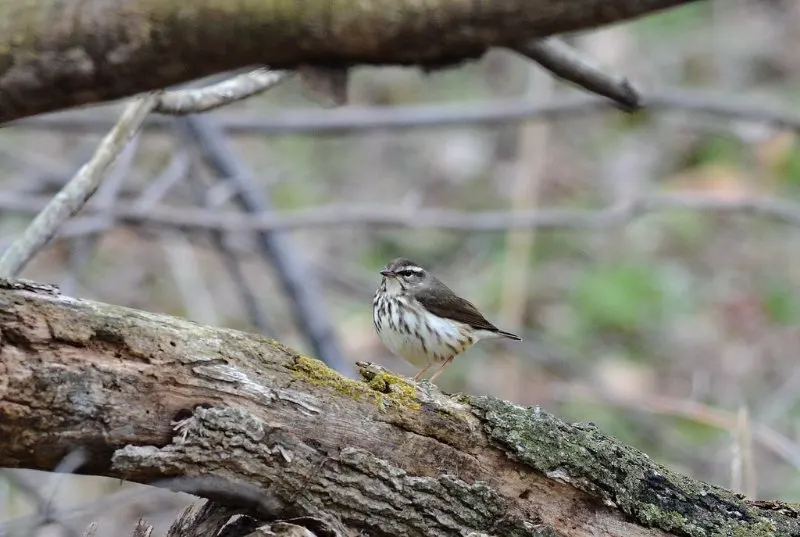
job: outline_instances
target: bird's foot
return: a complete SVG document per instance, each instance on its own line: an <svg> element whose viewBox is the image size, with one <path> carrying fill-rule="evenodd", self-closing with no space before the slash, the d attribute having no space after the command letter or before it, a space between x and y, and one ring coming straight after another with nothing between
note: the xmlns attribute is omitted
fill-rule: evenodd
<svg viewBox="0 0 800 537"><path fill-rule="evenodd" d="M366 361L358 361L355 365L363 372L371 372L375 374L377 373L388 372L384 367L374 363Z"/></svg>

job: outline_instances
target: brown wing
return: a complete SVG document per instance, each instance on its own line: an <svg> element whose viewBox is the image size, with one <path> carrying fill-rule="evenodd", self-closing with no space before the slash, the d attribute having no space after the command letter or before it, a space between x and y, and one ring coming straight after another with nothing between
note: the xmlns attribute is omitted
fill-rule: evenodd
<svg viewBox="0 0 800 537"><path fill-rule="evenodd" d="M430 312L440 317L446 318L466 324L476 329L498 332L498 328L488 321L471 302L459 297L443 283L437 281L433 289L421 291L415 295L418 301Z"/></svg>

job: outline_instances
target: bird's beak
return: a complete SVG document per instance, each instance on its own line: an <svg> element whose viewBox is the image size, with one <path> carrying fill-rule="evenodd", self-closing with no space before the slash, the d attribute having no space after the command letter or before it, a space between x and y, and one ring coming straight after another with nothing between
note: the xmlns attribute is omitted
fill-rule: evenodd
<svg viewBox="0 0 800 537"><path fill-rule="evenodd" d="M395 273L393 271L387 270L382 270L381 269L380 274L385 277L390 277L394 276Z"/></svg>

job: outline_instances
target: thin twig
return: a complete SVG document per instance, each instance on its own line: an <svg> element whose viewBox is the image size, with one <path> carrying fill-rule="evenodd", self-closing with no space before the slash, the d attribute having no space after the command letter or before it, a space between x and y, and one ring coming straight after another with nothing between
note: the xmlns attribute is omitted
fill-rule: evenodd
<svg viewBox="0 0 800 537"><path fill-rule="evenodd" d="M15 277L36 253L48 243L66 221L84 206L103 181L107 168L112 165L152 111L166 111L175 115L207 110L229 103L266 90L286 78L285 74L257 69L248 73L242 74L204 88L183 89L166 92L154 92L138 97L126 107L119 120L102 141L91 158L48 204L23 233L0 257L0 276Z"/></svg>
<svg viewBox="0 0 800 537"><path fill-rule="evenodd" d="M593 93L609 98L618 104L623 110L631 112L640 109L642 102L641 95L624 76L608 72L593 60L567 44L558 38L551 38L532 40L515 50L521 54L533 60L558 77L575 84Z"/></svg>
<svg viewBox="0 0 800 537"><path fill-rule="evenodd" d="M153 111L163 114L174 115L184 115L209 111L250 97L268 90L287 78L292 73L285 71L273 71L263 68L259 68L249 72L237 75L217 83L200 88L176 89L164 93Z"/></svg>
<svg viewBox="0 0 800 537"><path fill-rule="evenodd" d="M752 446L752 424L747 406L741 405L737 414L736 428L732 431L734 439L733 444L733 456L731 462L731 489L741 493L751 498L755 497L757 491L756 472Z"/></svg>
<svg viewBox="0 0 800 537"><path fill-rule="evenodd" d="M108 178L99 186L94 197L98 210L107 216L111 213L121 191L123 183L130 173L134 157L136 153L140 137L138 132L125 147L116 161L109 169ZM96 234L76 237L70 246L68 259L69 269L62 279L60 287L65 294L73 295L77 294L78 278L93 254L100 237Z"/></svg>
<svg viewBox="0 0 800 537"><path fill-rule="evenodd" d="M187 178L190 173L192 165L192 159L190 153L182 147L178 147L172 154L169 162L165 168L158 174L140 194L132 205L138 210L147 211L161 201L168 192L179 183Z"/></svg>
<svg viewBox="0 0 800 537"><path fill-rule="evenodd" d="M128 105L117 123L101 142L93 156L49 203L22 234L0 257L0 275L7 277L15 277L36 253L49 242L63 224L82 207L99 186L108 167L112 165L127 144L138 130L157 102L157 94L151 93L138 98Z"/></svg>

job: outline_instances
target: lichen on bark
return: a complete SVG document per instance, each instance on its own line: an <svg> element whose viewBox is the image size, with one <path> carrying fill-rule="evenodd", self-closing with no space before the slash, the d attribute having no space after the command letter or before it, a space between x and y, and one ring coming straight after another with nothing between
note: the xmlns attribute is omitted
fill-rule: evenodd
<svg viewBox="0 0 800 537"><path fill-rule="evenodd" d="M523 408L504 401L486 397L469 398L473 409L483 419L485 429L491 440L509 451L514 457L551 478L566 482L618 508L642 526L657 528L686 537L761 536L787 537L800 535L800 523L797 519L763 512L740 495L675 473L654 462L645 454L605 434L592 424L568 424L537 408Z"/></svg>
<svg viewBox="0 0 800 537"><path fill-rule="evenodd" d="M382 412L389 408L418 410L422 407L417 395L417 388L405 378L384 371L376 372L365 372L367 382L353 380L343 376L332 369L322 362L307 356L298 355L288 367L299 377L316 386L323 386L331 388L340 394L352 398L357 401L372 401Z"/></svg>

